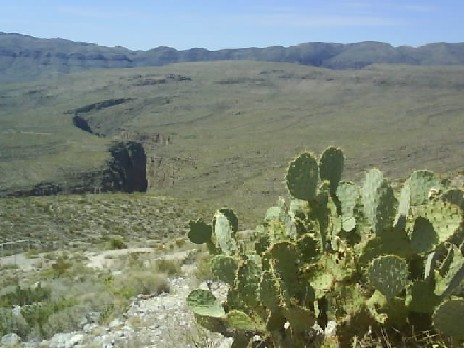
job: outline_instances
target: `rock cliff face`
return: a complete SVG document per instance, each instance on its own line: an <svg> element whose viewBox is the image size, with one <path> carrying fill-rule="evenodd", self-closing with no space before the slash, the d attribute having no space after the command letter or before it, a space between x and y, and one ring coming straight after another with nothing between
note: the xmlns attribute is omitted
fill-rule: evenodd
<svg viewBox="0 0 464 348"><path fill-rule="evenodd" d="M62 194L71 194L113 192L126 192L130 193L147 191L147 160L143 145L137 142L130 141L126 142L115 142L110 146L109 151L111 156L108 162L102 165L101 169L78 173L69 173L67 180L63 182L44 181L34 185L28 189L13 191L1 191L0 196L36 196Z"/></svg>
<svg viewBox="0 0 464 348"><path fill-rule="evenodd" d="M130 141L126 143L122 142L115 143L111 146L110 151L112 158L107 169L104 174L102 184L102 191L119 191L132 193L133 192L144 192L147 190L146 163L147 161L145 152L142 145L139 143Z"/></svg>

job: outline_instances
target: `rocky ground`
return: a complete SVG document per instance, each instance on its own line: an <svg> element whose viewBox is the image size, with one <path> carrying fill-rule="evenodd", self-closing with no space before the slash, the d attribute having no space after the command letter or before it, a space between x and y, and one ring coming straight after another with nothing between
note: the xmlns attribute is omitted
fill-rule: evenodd
<svg viewBox="0 0 464 348"><path fill-rule="evenodd" d="M21 342L20 338L13 334L1 337L1 347L50 348L119 347L123 348L136 347L168 348L181 347L206 347L229 348L231 344L230 340L219 335L215 335L207 332L197 325L193 316L186 306L185 299L193 285L189 277L177 277L170 280L172 291L155 297L139 296L134 299L130 307L123 316L112 321L107 325L100 325L92 321L92 313L89 313L87 320L82 322L82 330L74 332L57 334L47 341L35 342ZM217 296L222 297L225 293L225 288L217 284L213 284L213 289ZM206 288L206 282L199 286Z"/></svg>
<svg viewBox="0 0 464 348"><path fill-rule="evenodd" d="M155 296L145 295L140 295L134 298L128 310L120 317L113 320L105 325L98 324L95 318L98 314L89 312L86 319L82 321L82 325L79 331L55 334L50 340L22 342L19 336L11 334L0 337L0 347L49 348L98 348L108 348L113 347L128 348L157 347L161 348L192 347L230 348L231 343L230 339L225 338L218 334L212 334L197 325L193 315L186 306L185 300L189 292L195 288L207 288L206 282L199 284L191 276L195 266L191 264L185 264L182 269L182 275L170 277L170 292ZM88 255L89 262L87 267L108 267L107 262L113 260L107 256L116 256L131 251L144 252L142 249L133 250L127 249L110 251ZM212 290L218 298L225 298L227 290L223 284L213 283ZM28 259L18 256L13 260L24 269L30 267ZM171 255L167 258L185 258L185 251L180 251ZM1 262L13 261L5 258Z"/></svg>

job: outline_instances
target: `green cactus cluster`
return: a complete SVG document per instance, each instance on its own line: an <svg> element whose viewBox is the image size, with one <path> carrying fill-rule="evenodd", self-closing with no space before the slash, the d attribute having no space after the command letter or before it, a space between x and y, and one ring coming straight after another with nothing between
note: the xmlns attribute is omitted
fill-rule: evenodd
<svg viewBox="0 0 464 348"><path fill-rule="evenodd" d="M456 340L464 340L460 319L464 318L464 233L463 192L455 188L450 189L432 172L423 170L412 173L398 193L394 191L391 184L378 169L367 170L362 186L342 180L344 157L342 150L330 146L319 158L308 152L300 154L290 163L286 176L289 199L279 198L277 205L268 209L264 220L246 243L241 239L236 216L231 209L223 208L216 211L211 225L199 220L190 222L189 238L195 244L206 244L213 257L211 262L212 272L216 279L229 285L226 302L219 303L210 290L194 290L186 300L201 326L234 338L233 347L319 347L325 344L323 330L329 321L336 322L336 336L339 346L348 346L371 331L391 329L398 333L408 333L415 327L437 331Z"/></svg>

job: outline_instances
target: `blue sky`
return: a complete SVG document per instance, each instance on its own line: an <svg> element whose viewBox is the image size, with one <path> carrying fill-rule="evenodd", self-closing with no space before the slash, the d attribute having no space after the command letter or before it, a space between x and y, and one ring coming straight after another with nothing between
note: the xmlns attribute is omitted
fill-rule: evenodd
<svg viewBox="0 0 464 348"><path fill-rule="evenodd" d="M108 46L122 46L136 50L145 50L160 46L168 46L180 49L203 47L211 50L244 47L263 47L275 45L289 46L305 42L337 42L346 43L372 40L387 42L395 46L403 45L418 46L432 42L464 42L464 0L458 0L254 0L82 0L76 1L54 0L0 0L0 31L13 32L46 38L59 37L76 41L90 42Z"/></svg>

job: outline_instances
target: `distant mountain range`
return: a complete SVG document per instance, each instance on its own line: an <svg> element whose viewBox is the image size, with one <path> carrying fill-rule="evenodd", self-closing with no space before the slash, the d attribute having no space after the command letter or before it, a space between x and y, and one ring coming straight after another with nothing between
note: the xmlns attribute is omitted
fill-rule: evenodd
<svg viewBox="0 0 464 348"><path fill-rule="evenodd" d="M225 49L213 51L201 48L194 48L181 51L168 47L159 47L146 51L132 51L123 47L106 47L89 43L75 42L63 39L45 39L13 33L0 33L0 81L27 80L59 73L67 73L96 68L121 68L159 66L171 63L228 60L242 60L284 62L336 69L359 69L374 63L387 63L421 65L453 65L464 64L464 43L432 43L417 48L406 46L394 47L386 43L369 41L349 44L314 42L287 47L277 46L258 48Z"/></svg>

